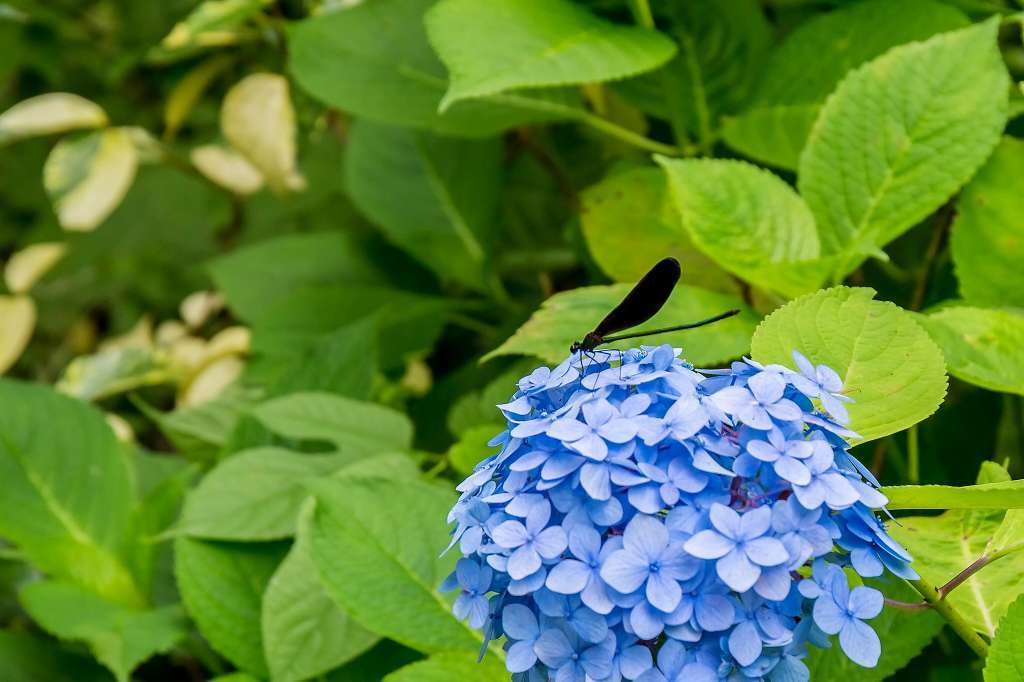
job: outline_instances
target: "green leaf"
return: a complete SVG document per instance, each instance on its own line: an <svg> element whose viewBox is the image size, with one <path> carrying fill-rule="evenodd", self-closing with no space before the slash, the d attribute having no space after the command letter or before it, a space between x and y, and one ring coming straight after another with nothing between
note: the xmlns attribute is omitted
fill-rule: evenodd
<svg viewBox="0 0 1024 682"><path fill-rule="evenodd" d="M128 682L132 671L141 663L157 653L165 652L186 636L185 622L181 608L175 605L145 611L132 609L112 602L72 584L54 581L42 581L29 584L21 590L20 599L30 616L46 630L62 639L85 641L96 658L112 671L119 682Z"/></svg>
<svg viewBox="0 0 1024 682"><path fill-rule="evenodd" d="M355 204L382 229L390 240L441 276L481 289L485 289L500 185L501 143L496 139L475 141L441 137L369 122L361 121L353 125L345 168L346 185Z"/></svg>
<svg viewBox="0 0 1024 682"><path fill-rule="evenodd" d="M215 650L240 668L257 676L267 677L268 671L264 656L260 623L263 596L268 582L284 555L284 548L281 544L215 543L181 536L175 539L175 573L182 600L200 632Z"/></svg>
<svg viewBox="0 0 1024 682"><path fill-rule="evenodd" d="M243 320L251 323L260 320L276 302L287 300L290 294L304 287L332 284L372 283L385 284L384 275L368 260L353 238L342 232L322 232L303 235L291 235L268 240L236 250L215 260L210 266L210 273L219 290L224 294L232 311Z"/></svg>
<svg viewBox="0 0 1024 682"><path fill-rule="evenodd" d="M453 468L461 475L468 475L472 473L477 463L494 453L492 448L486 444L496 435L502 432L505 426L496 420L491 424L478 425L471 427L461 434L460 440L453 444L449 450L447 456Z"/></svg>
<svg viewBox="0 0 1024 682"><path fill-rule="evenodd" d="M296 539L288 555L270 580L263 598L262 627L265 653L272 679L284 682L296 682L317 676L347 662L372 647L379 638L358 625L338 607L325 591L311 554L311 527L313 505L311 501L302 507Z"/></svg>
<svg viewBox="0 0 1024 682"><path fill-rule="evenodd" d="M1006 120L1008 77L995 40L1000 20L996 17L966 29L936 36L925 42L898 47L848 75L825 104L800 159L799 188L817 220L824 254L844 253L846 259L838 274L844 274L938 208L980 167L997 143Z"/></svg>
<svg viewBox="0 0 1024 682"><path fill-rule="evenodd" d="M668 174L670 189L682 224L697 246L722 267L757 285L792 296L816 289L824 279L829 264L817 261L820 250L814 219L808 207L792 188L772 173L740 161L726 160L680 160L658 157L658 161Z"/></svg>
<svg viewBox="0 0 1024 682"><path fill-rule="evenodd" d="M674 105L687 130L702 143L708 143L722 115L734 111L745 102L762 66L771 41L771 28L759 3L754 0L734 0L727 2L712 0L697 0L688 2L654 3L652 9L666 33L674 38L680 48L674 58L658 70L612 84L615 90L644 111L663 119L671 119ZM678 100L670 104L670 98Z"/></svg>
<svg viewBox="0 0 1024 682"><path fill-rule="evenodd" d="M880 615L868 621L883 643L881 655L877 665L872 668L863 668L852 662L835 642L830 649L808 647L809 656L804 660L811 672L810 680L839 680L848 679L860 682L880 682L905 666L920 653L939 632L945 621L937 614L931 611L909 611L886 605ZM899 578L888 577L866 580L865 584L880 590L888 598L913 602L921 600L919 594Z"/></svg>
<svg viewBox="0 0 1024 682"><path fill-rule="evenodd" d="M236 32L243 23L260 13L263 6L269 4L268 0L204 0L183 19L175 25L171 31L161 42L160 47L166 51L185 51L191 48L218 47L234 43Z"/></svg>
<svg viewBox="0 0 1024 682"><path fill-rule="evenodd" d="M94 354L77 357L69 363L56 385L58 391L83 400L94 401L145 386L173 383L178 376L171 364L170 357L151 348L133 347L117 347L104 350Z"/></svg>
<svg viewBox="0 0 1024 682"><path fill-rule="evenodd" d="M297 513L302 502L308 495L304 482L332 472L359 459L346 455L315 455L298 453L280 448L264 447L241 452L222 462L208 474L188 496L177 529L180 533L204 539L246 541L274 540L291 537L295 533Z"/></svg>
<svg viewBox="0 0 1024 682"><path fill-rule="evenodd" d="M985 660L984 677L985 682L1013 682L1024 678L1024 597L1020 597L1012 604L1000 621L993 641Z"/></svg>
<svg viewBox="0 0 1024 682"><path fill-rule="evenodd" d="M204 451L217 450L227 443L237 423L251 403L251 397L244 391L234 388L230 388L217 397L193 407L179 408L170 412L162 413L137 399L133 401L147 417L154 421L162 433L180 450L194 456Z"/></svg>
<svg viewBox="0 0 1024 682"><path fill-rule="evenodd" d="M66 132L77 129L102 127L107 125L108 119L103 109L91 101L75 94L58 92L37 96L21 101L0 115L0 145L24 138Z"/></svg>
<svg viewBox="0 0 1024 682"><path fill-rule="evenodd" d="M253 415L273 431L289 438L328 441L344 454L371 454L379 452L408 450L411 446L412 424L404 414L376 404L353 400L325 393L296 393L269 400L254 408Z"/></svg>
<svg viewBox="0 0 1024 682"><path fill-rule="evenodd" d="M641 167L610 175L581 194L581 226L590 252L603 271L617 282L637 282L651 267L651 253L674 257L680 261L687 284L728 293L737 293L738 286L729 275L695 247L687 232L681 225L669 192L666 174L658 168ZM644 225L640 230L624 229L629 224Z"/></svg>
<svg viewBox="0 0 1024 682"><path fill-rule="evenodd" d="M918 318L934 340L943 351L949 373L960 379L992 390L1024 395L1024 355L1019 351L1024 345L1024 316L1007 311L958 306L952 306Z"/></svg>
<svg viewBox="0 0 1024 682"><path fill-rule="evenodd" d="M109 217L125 197L134 180L138 163L138 153L129 131L124 128L109 128L83 137L62 139L53 149L47 159L43 172L44 186L54 205L60 223L66 230L91 231Z"/></svg>
<svg viewBox="0 0 1024 682"><path fill-rule="evenodd" d="M300 86L321 101L361 117L395 125L432 129L437 132L470 137L487 136L525 123L563 119L579 114L578 96L570 92L518 94L460 103L441 113L437 109L448 85L445 68L429 45L423 22L423 14L435 0L377 0L347 9L326 13L289 26L290 71Z"/></svg>
<svg viewBox="0 0 1024 682"><path fill-rule="evenodd" d="M437 653L424 660L409 664L386 676L382 682L449 682L453 680L472 680L480 682L507 682L509 675L503 664L495 657L487 657L479 663L475 655L463 653Z"/></svg>
<svg viewBox="0 0 1024 682"><path fill-rule="evenodd" d="M144 601L124 559L124 543L130 528L134 503L130 469L120 446L101 413L82 402L58 394L46 387L0 380L0 477L4 489L0 499L0 535L16 544L34 566L56 577L69 579L108 598L128 604L140 604Z"/></svg>
<svg viewBox="0 0 1024 682"><path fill-rule="evenodd" d="M570 85L615 80L654 69L669 60L675 52L675 45L667 37L650 30L606 22L567 0L492 0L485 5L471 0L442 0L427 12L425 20L430 41L449 71L451 83L440 105L442 110L460 100L495 94L519 88Z"/></svg>
<svg viewBox="0 0 1024 682"><path fill-rule="evenodd" d="M491 426L504 421L496 405L507 402L516 389L517 382L524 376L536 368L536 360L529 358L523 358L515 362L480 390L463 392L448 412L447 421L448 431L457 436L461 436L471 428L478 426ZM505 427L501 426L492 435Z"/></svg>
<svg viewBox="0 0 1024 682"><path fill-rule="evenodd" d="M990 540L985 550L985 554L991 556L997 554L1010 553L1024 549L1024 511L1010 508L1004 516L1002 521Z"/></svg>
<svg viewBox="0 0 1024 682"><path fill-rule="evenodd" d="M89 658L63 650L53 641L34 636L24 632L5 630L0 632L0 679L22 682L109 682L111 675Z"/></svg>
<svg viewBox="0 0 1024 682"><path fill-rule="evenodd" d="M890 510L911 509L1019 509L1024 508L1024 480L1017 480L969 486L923 485L887 486L881 490L889 499L887 506Z"/></svg>
<svg viewBox="0 0 1024 682"><path fill-rule="evenodd" d="M475 652L480 648L480 635L454 618L447 603L435 590L453 566L453 557L437 558L448 542L444 519L454 499L447 491L424 483L371 478L347 479L343 482L317 481L312 487L317 499L312 538L314 560L331 596L361 624L374 632L423 651L461 650Z"/></svg>
<svg viewBox="0 0 1024 682"><path fill-rule="evenodd" d="M305 188L305 180L297 171L295 113L290 99L288 81L283 76L266 73L251 74L232 87L224 97L220 120L222 132L231 145L260 172L272 189L279 192L300 190Z"/></svg>
<svg viewBox="0 0 1024 682"><path fill-rule="evenodd" d="M764 363L777 362L795 368L792 351L798 350L816 364L827 364L844 379L844 392L856 401L849 406L850 427L868 441L902 430L930 416L943 400L947 384L942 353L910 314L889 302L872 300L876 292L868 288L833 287L795 300L772 313L758 327L750 344L753 358Z"/></svg>
<svg viewBox="0 0 1024 682"><path fill-rule="evenodd" d="M732 148L755 159L787 169L796 169L802 149L823 102L849 71L881 55L894 46L928 38L934 34L967 26L969 21L961 11L932 0L867 0L815 15L792 31L780 47L771 53L754 93L753 102L747 111L728 121L723 129L723 138Z"/></svg>
<svg viewBox="0 0 1024 682"><path fill-rule="evenodd" d="M737 297L679 284L665 306L645 326L656 328L702 319L734 308L741 309L741 314L716 324L671 336L641 338L609 344L608 348L622 349L669 342L682 345L684 358L697 365L712 365L740 356L748 349L750 336L757 321L756 315ZM537 312L498 348L485 355L484 360L503 355L533 355L549 363L559 363L567 357L569 346L594 327L632 289L630 284L584 287L556 294L545 301Z"/></svg>
<svg viewBox="0 0 1024 682"><path fill-rule="evenodd" d="M1020 266L1024 259L1024 221L1019 220L1024 211L1024 141L1011 137L1004 137L988 161L961 192L956 205L957 216L952 227L951 250L961 294L971 303L984 306L1005 306L1024 307L1024 274Z"/></svg>

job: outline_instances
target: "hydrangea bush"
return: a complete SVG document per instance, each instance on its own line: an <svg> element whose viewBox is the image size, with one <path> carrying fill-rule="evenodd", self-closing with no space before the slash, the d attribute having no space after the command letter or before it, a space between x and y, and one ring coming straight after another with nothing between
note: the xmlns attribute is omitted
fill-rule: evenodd
<svg viewBox="0 0 1024 682"><path fill-rule="evenodd" d="M521 380L511 401L500 406L508 427L490 443L502 450L481 462L458 489L462 495L447 519L455 524L450 549L457 545L463 556L442 589L460 591L453 606L456 616L485 631L485 642L504 636L507 668L516 680L686 682L725 679L808 680L807 645L828 647L833 634L846 655L859 666L874 667L880 654L880 640L868 622L882 611L883 594L851 577L876 577L887 571L910 580L916 577L909 554L888 535L875 513L887 503L873 475L848 452L850 431L841 378L829 366L814 366L799 352L792 353L800 372L747 359L726 370L695 370L669 345L570 356L556 368L540 367Z"/></svg>

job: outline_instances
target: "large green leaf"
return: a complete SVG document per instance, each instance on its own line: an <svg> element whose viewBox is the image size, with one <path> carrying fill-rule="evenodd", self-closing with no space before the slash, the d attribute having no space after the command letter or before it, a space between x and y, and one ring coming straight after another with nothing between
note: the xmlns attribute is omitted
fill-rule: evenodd
<svg viewBox="0 0 1024 682"><path fill-rule="evenodd" d="M1024 597L1019 597L1010 607L999 622L995 637L985 661L984 676L985 682L1014 682L1024 678Z"/></svg>
<svg viewBox="0 0 1024 682"><path fill-rule="evenodd" d="M435 0L375 0L348 9L326 13L289 26L290 71L300 86L321 101L366 118L396 125L425 128L444 133L467 136L487 136L524 123L571 117L579 112L574 107L578 98L569 93L512 95L460 103L441 113L437 110L448 84L445 68L428 43L422 16Z"/></svg>
<svg viewBox="0 0 1024 682"><path fill-rule="evenodd" d="M268 670L264 656L260 622L263 596L267 584L283 556L285 547L280 544L216 543L180 536L175 541L175 574L183 602L199 630L213 648L241 669L262 677L267 676Z"/></svg>
<svg viewBox="0 0 1024 682"><path fill-rule="evenodd" d="M677 160L660 157L658 161L666 171L675 205L683 225L698 247L724 268L757 285L792 296L814 290L820 285L828 271L828 264L817 260L821 252L814 220L808 207L792 188L772 173L740 161L726 160Z"/></svg>
<svg viewBox="0 0 1024 682"><path fill-rule="evenodd" d="M824 254L845 253L845 259L837 274L846 272L941 206L983 163L997 143L1006 120L1008 77L996 43L998 17L979 24L895 49L849 74L825 104L800 159L799 186L817 221Z"/></svg>
<svg viewBox="0 0 1024 682"><path fill-rule="evenodd" d="M412 424L404 414L376 404L353 400L325 393L295 393L270 400L254 408L253 415L273 431L289 438L329 441L343 454L371 454L379 452L408 450L411 446Z"/></svg>
<svg viewBox="0 0 1024 682"><path fill-rule="evenodd" d="M233 312L246 321L253 322L263 317L276 301L287 300L290 293L302 287L343 283L385 284L385 277L360 251L356 242L344 232L323 232L303 235L291 235L265 241L236 250L215 260L210 266L211 275L219 290L223 292Z"/></svg>
<svg viewBox="0 0 1024 682"><path fill-rule="evenodd" d="M2 630L0 634L0 679L22 682L109 682L110 674L88 657L63 650L54 641L34 636L25 632Z"/></svg>
<svg viewBox="0 0 1024 682"><path fill-rule="evenodd" d="M1007 311L957 306L943 309L918 318L943 351L949 373L962 380L996 391L1024 394L1024 353L1020 352L1024 344L1024 316Z"/></svg>
<svg viewBox="0 0 1024 682"><path fill-rule="evenodd" d="M18 545L30 561L40 569L56 577L67 578L113 600L131 604L142 604L142 595L126 565L126 541L132 520L133 492L128 461L101 413L80 401L60 395L45 387L0 379L0 478L3 482L3 493L0 497L0 535Z"/></svg>
<svg viewBox="0 0 1024 682"><path fill-rule="evenodd" d="M479 682L506 682L510 676L502 664L496 657L488 657L478 662L475 655L463 653L437 653L423 661L419 661L405 666L385 677L382 682L449 682L453 680L473 680Z"/></svg>
<svg viewBox="0 0 1024 682"><path fill-rule="evenodd" d="M953 7L930 0L867 0L816 15L796 28L769 58L754 93L753 102L747 111L727 121L723 129L724 139L731 147L753 158L784 168L795 169L802 149L823 102L848 72L897 45L927 38L937 33L960 28L968 24L967 16Z"/></svg>
<svg viewBox="0 0 1024 682"><path fill-rule="evenodd" d="M667 64L655 71L615 83L613 88L647 113L669 120L675 115L681 118L687 131L701 143L708 143L723 114L734 112L746 99L763 63L771 41L771 29L757 0L693 0L688 2L654 3L651 7L664 31L676 40L678 52Z"/></svg>
<svg viewBox="0 0 1024 682"><path fill-rule="evenodd" d="M760 362L776 362L795 368L792 351L799 351L816 364L824 364L834 369L844 379L844 392L856 401L849 406L850 427L867 441L902 430L930 416L943 400L947 388L942 353L910 314L889 302L873 300L875 292L868 288L833 287L792 301L767 317L757 329L751 343L752 356Z"/></svg>
<svg viewBox="0 0 1024 682"><path fill-rule="evenodd" d="M883 487L882 491L889 499L887 506L890 510L911 509L1019 509L1024 508L1024 480L1016 480L959 487L942 485L912 485Z"/></svg>
<svg viewBox="0 0 1024 682"><path fill-rule="evenodd" d="M60 222L64 229L86 231L92 230L109 217L125 197L135 177L138 161L138 155L130 132L124 128L110 128L78 138L66 138L56 145L47 159L44 169L44 185L52 201Z"/></svg>
<svg viewBox="0 0 1024 682"><path fill-rule="evenodd" d="M289 553L270 580L263 598L262 627L265 654L272 679L282 682L296 682L320 675L354 658L374 645L378 638L352 621L326 593L311 555L311 528L313 505L311 499L303 508L298 521L296 539Z"/></svg>
<svg viewBox="0 0 1024 682"><path fill-rule="evenodd" d="M177 531L183 534L207 539L245 541L274 540L290 537L295 533L297 513L302 502L308 495L304 485L307 480L322 476L358 459L348 455L315 455L298 453L280 448L264 447L241 452L224 461L211 471L188 496Z"/></svg>
<svg viewBox="0 0 1024 682"><path fill-rule="evenodd" d="M650 269L652 253L675 257L682 265L684 281L688 284L723 292L734 293L739 289L734 279L696 248L680 222L671 198L665 173L657 168L641 167L610 175L581 194L581 224L590 252L603 271L618 282L636 282Z"/></svg>
<svg viewBox="0 0 1024 682"><path fill-rule="evenodd" d="M880 682L905 666L924 649L943 627L944 620L933 611L909 611L886 605L881 614L868 622L884 644L876 667L864 668L852 662L835 641L830 649L808 648L809 654L805 661L811 673L810 680L855 680L859 682ZM868 585L880 590L888 598L912 602L921 600L919 594L903 581L892 577L867 580Z"/></svg>
<svg viewBox="0 0 1024 682"><path fill-rule="evenodd" d="M479 635L452 615L449 604L435 591L453 565L453 557L437 558L447 543L445 516L454 499L450 494L439 488L424 483L372 478L347 478L344 482L319 480L312 485L317 501L312 530L313 557L330 595L361 624L372 631L406 645L428 652L448 650L476 651L480 645Z"/></svg>
<svg viewBox="0 0 1024 682"><path fill-rule="evenodd" d="M1024 260L1024 174L1024 141L1011 137L1004 137L988 161L963 190L957 202L957 216L952 228L951 249L961 294L971 303L988 306L1009 306L1024 307L1024 270L1019 266Z"/></svg>
<svg viewBox="0 0 1024 682"><path fill-rule="evenodd" d="M186 636L185 621L180 606L167 606L152 610L138 610L116 604L73 584L53 581L42 581L27 585L20 593L21 602L33 619L49 632L63 639L83 641L88 644L96 658L112 671L119 682L128 682L132 671L141 663L155 654L166 651Z"/></svg>
<svg viewBox="0 0 1024 682"><path fill-rule="evenodd" d="M442 110L461 100L482 97L520 88L560 86L615 80L654 69L671 58L676 48L669 38L650 30L606 22L567 0L492 0L484 4L471 0L442 0L427 12L425 20L430 41L449 71L451 83L441 103Z"/></svg>
<svg viewBox="0 0 1024 682"><path fill-rule="evenodd" d="M698 320L735 308L743 312L723 322L669 336L641 338L609 344L609 348L625 349L646 344L674 343L683 346L683 357L697 365L711 365L738 357L747 351L751 334L758 317L737 297L687 286L677 286L672 296L660 312L645 325L654 328ZM567 357L570 345L591 330L632 289L630 284L586 287L559 293L546 300L538 311L499 347L486 355L484 360L501 355L533 355L549 363L559 363Z"/></svg>
<svg viewBox="0 0 1024 682"><path fill-rule="evenodd" d="M501 144L498 139L474 140L441 137L361 120L352 127L349 150L345 166L347 187L356 205L381 228L390 240L443 277L481 289L485 289L500 185Z"/></svg>

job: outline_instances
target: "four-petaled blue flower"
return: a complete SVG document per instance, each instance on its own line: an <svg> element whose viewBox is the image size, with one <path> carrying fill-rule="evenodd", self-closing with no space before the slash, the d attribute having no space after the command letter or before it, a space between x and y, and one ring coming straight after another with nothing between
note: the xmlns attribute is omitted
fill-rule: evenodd
<svg viewBox="0 0 1024 682"><path fill-rule="evenodd" d="M766 536L771 526L771 508L759 507L741 515L729 507L716 503L710 509L710 520L713 528L701 531L688 540L684 546L686 552L701 559L716 560L716 571L724 583L737 592L745 592L755 585L764 567L778 566L787 562L790 557L783 544L777 539Z"/></svg>
<svg viewBox="0 0 1024 682"><path fill-rule="evenodd" d="M508 561L508 575L517 580L522 579L536 572L541 566L542 559L553 559L561 555L567 546L567 538L564 529L559 526L547 526L551 511L550 504L546 501L542 501L532 507L526 517L525 524L515 520L508 520L497 526L492 532L493 541L502 548L514 550Z"/></svg>
<svg viewBox="0 0 1024 682"><path fill-rule="evenodd" d="M637 515L627 524L623 538L623 548L611 554L604 563L600 574L607 584L619 592L628 594L643 588L646 598L652 606L664 612L671 612L676 608L682 595L679 581L693 576L698 568L684 553L680 547L669 542L669 533L663 522L649 516Z"/></svg>
<svg viewBox="0 0 1024 682"><path fill-rule="evenodd" d="M852 661L866 667L875 667L881 651L880 640L872 628L862 621L878 616L883 607L883 595L878 590L864 586L857 586L851 592L845 577L839 568L828 572L821 589L822 593L814 603L813 612L814 621L821 630L830 635L838 634L841 648Z"/></svg>

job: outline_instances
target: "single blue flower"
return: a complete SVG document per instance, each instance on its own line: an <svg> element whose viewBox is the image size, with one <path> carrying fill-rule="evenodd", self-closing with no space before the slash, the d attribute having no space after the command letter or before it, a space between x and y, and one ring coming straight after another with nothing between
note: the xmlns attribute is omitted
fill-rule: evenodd
<svg viewBox="0 0 1024 682"><path fill-rule="evenodd" d="M537 656L555 675L556 682L585 682L588 677L593 680L603 680L610 675L612 668L612 660L614 653L614 639L596 644L587 643L570 628L565 626L544 630L534 644L534 651Z"/></svg>
<svg viewBox="0 0 1024 682"><path fill-rule="evenodd" d="M631 593L643 587L647 599L652 606L664 612L672 612L678 604L682 594L678 581L692 577L698 567L686 557L681 547L671 544L668 530L661 521L647 515L637 515L627 525L623 535L623 548L611 554L603 564L600 575L609 586L622 593Z"/></svg>
<svg viewBox="0 0 1024 682"><path fill-rule="evenodd" d="M657 655L658 667L650 669L637 678L637 682L717 682L719 678L717 671L700 658L687 652L683 644L675 640L669 639L662 646Z"/></svg>
<svg viewBox="0 0 1024 682"><path fill-rule="evenodd" d="M453 606L453 612L459 620L467 619L471 627L479 629L487 622L489 614L489 604L487 594L491 588L493 573L489 566L482 566L473 560L464 558L459 560L456 564L455 576L461 591Z"/></svg>
<svg viewBox="0 0 1024 682"><path fill-rule="evenodd" d="M616 634L616 647L613 654L612 663L612 671L608 678L601 682L620 682L621 679L634 680L654 666L651 651L647 646L639 644L637 639L624 631L620 630Z"/></svg>
<svg viewBox="0 0 1024 682"><path fill-rule="evenodd" d="M841 377L831 368L823 364L816 367L803 355L794 349L792 356L801 373L789 375L789 380L795 388L805 395L812 398L818 398L825 409L836 421L844 425L849 424L849 414L843 402L853 402L850 398L841 394L843 383Z"/></svg>
<svg viewBox="0 0 1024 682"><path fill-rule="evenodd" d="M582 604L580 599L575 595L569 596L558 594L548 589L539 589L533 594L533 598L541 612L545 616L568 624L578 636L587 642L598 643L604 640L608 632L607 622L603 615L597 613Z"/></svg>
<svg viewBox="0 0 1024 682"><path fill-rule="evenodd" d="M767 432L767 441L756 439L747 442L746 447L750 455L763 462L771 463L776 474L782 478L798 485L807 485L810 481L810 472L803 460L807 459L813 454L814 450L811 443L801 438L789 440L780 429L773 427Z"/></svg>
<svg viewBox="0 0 1024 682"><path fill-rule="evenodd" d="M603 550L599 533L591 527L576 526L569 531L568 547L575 559L565 558L553 567L547 577L546 586L554 592L566 595L579 594L584 604L597 613L604 615L610 613L613 607L604 582L600 575L601 566L610 554L614 545L606 544L607 550Z"/></svg>
<svg viewBox="0 0 1024 682"><path fill-rule="evenodd" d="M568 541L564 529L560 526L547 527L551 512L550 504L545 500L531 508L524 523L513 520L504 521L491 532L492 538L497 545L507 550L514 550L508 560L508 575L514 579L522 579L534 573L541 567L542 559L555 559L565 550Z"/></svg>
<svg viewBox="0 0 1024 682"><path fill-rule="evenodd" d="M792 560L786 566L787 570L793 570L805 564L809 559L821 556L832 550L833 540L827 527L822 524L822 508L809 510L803 507L796 498L791 497L775 504L772 509L772 529L786 548Z"/></svg>
<svg viewBox="0 0 1024 682"><path fill-rule="evenodd" d="M514 640L508 648L506 655L506 667L509 672L515 673L527 671L536 664L537 658L534 652L534 645L540 634L540 629L537 617L529 608L521 604L512 604L505 607L502 612L502 628L510 641Z"/></svg>
<svg viewBox="0 0 1024 682"><path fill-rule="evenodd" d="M778 566L788 561L789 557L783 544L777 539L766 536L771 527L771 508L760 507L741 515L730 508L716 503L710 509L710 519L713 529L703 530L688 540L684 546L686 552L701 559L716 560L716 570L720 578L732 589L738 592L744 592L750 589L761 575L762 567Z"/></svg>
<svg viewBox="0 0 1024 682"><path fill-rule="evenodd" d="M806 461L810 476L809 482L804 485L793 484L793 493L806 509L816 509L824 504L833 509L842 509L851 506L859 500L860 495L847 478L834 467L834 454L825 440L819 439L808 440L814 449L812 456Z"/></svg>
<svg viewBox="0 0 1024 682"><path fill-rule="evenodd" d="M769 430L774 425L773 418L782 422L800 419L802 412L794 402L784 397L786 383L779 373L765 371L751 376L747 381L747 387L729 386L713 394L710 399L715 405L744 424L759 430Z"/></svg>
<svg viewBox="0 0 1024 682"><path fill-rule="evenodd" d="M813 614L814 621L821 630L830 635L838 634L841 648L852 661L864 667L874 667L877 663L881 650L880 640L872 628L862 621L878 616L883 607L883 595L877 590L862 585L850 590L845 576L840 569L830 572L821 595L814 603Z"/></svg>
<svg viewBox="0 0 1024 682"><path fill-rule="evenodd" d="M563 442L568 446L587 457L599 461L605 459L608 453L608 442L621 444L629 441L637 435L637 425L633 420L621 416L616 408L604 399L598 399L584 404L581 409L584 420L581 421L573 416L568 416L554 422L547 430L547 435Z"/></svg>

